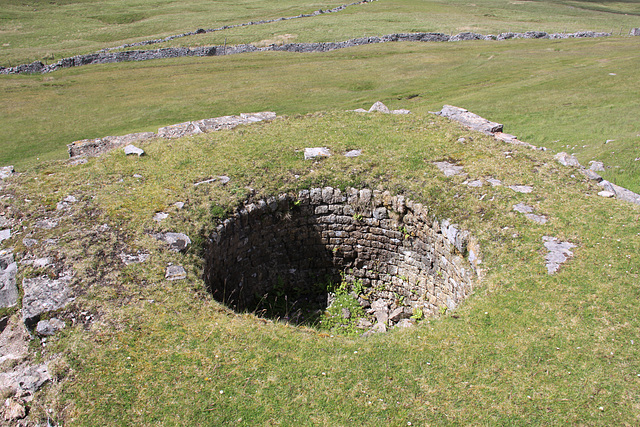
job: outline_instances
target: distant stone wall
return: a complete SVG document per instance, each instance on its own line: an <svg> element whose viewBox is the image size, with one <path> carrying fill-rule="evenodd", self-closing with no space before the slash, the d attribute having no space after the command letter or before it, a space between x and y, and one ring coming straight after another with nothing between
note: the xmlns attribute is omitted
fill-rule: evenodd
<svg viewBox="0 0 640 427"><path fill-rule="evenodd" d="M137 50L113 52L100 52L77 56L63 59L52 64L46 65L39 61L8 68L0 67L0 74L47 73L60 69L93 64L100 64L193 56L219 56L251 52L282 51L302 53L317 52L324 52L351 47L370 44L390 42L449 42L479 40L506 40L519 38L532 39L556 39L606 37L612 34L588 31L572 33L551 33L531 31L523 33L502 33L498 35L488 35L466 32L452 36L440 33L410 33L392 34L379 37L367 37L352 39L341 42L317 43L294 43L279 45L274 44L266 47L257 47L251 44L245 44L230 46L216 46L189 48L165 48L153 50Z"/></svg>
<svg viewBox="0 0 640 427"><path fill-rule="evenodd" d="M347 281L361 280L370 293L369 301L383 299L390 304L401 305L411 310L418 308L425 314L434 314L443 308L453 309L471 293L478 271L478 246L468 233L446 220L435 220L426 206L406 200L402 195L392 196L389 192L349 189L345 192L329 187L301 191L297 197L285 194L245 205L220 225L212 236L206 252L205 282L215 298L237 310L251 310L262 296L278 287L278 291L307 288L311 294L315 285L329 281L340 283L343 274Z"/></svg>

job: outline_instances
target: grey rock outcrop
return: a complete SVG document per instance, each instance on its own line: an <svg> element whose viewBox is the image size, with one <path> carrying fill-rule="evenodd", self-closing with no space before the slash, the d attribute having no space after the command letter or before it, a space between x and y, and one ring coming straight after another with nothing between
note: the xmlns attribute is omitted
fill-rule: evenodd
<svg viewBox="0 0 640 427"><path fill-rule="evenodd" d="M449 105L444 105L441 111L435 114L457 121L470 128L477 131L493 135L493 133L502 131L504 125L487 120L476 114L472 113L465 109Z"/></svg>
<svg viewBox="0 0 640 427"><path fill-rule="evenodd" d="M40 388L43 384L51 379L47 366L45 364L35 365L30 365L24 362L9 372L0 372L0 389L13 395L27 393L32 394Z"/></svg>
<svg viewBox="0 0 640 427"><path fill-rule="evenodd" d="M172 139L202 133L234 128L240 125L275 119L277 114L273 112L260 112L256 113L244 113L237 116L226 116L182 123L159 128L158 134L151 132L136 133L119 136L109 136L101 138L80 140L67 145L69 156L75 165L75 160L86 157L96 157L107 152L120 147L125 147L125 153L143 155L144 151L131 144L135 142L147 141L158 137Z"/></svg>
<svg viewBox="0 0 640 427"><path fill-rule="evenodd" d="M0 230L0 242L7 240L11 238L11 229L3 229L5 230Z"/></svg>
<svg viewBox="0 0 640 427"><path fill-rule="evenodd" d="M24 296L22 302L22 315L24 323L30 326L37 322L42 314L54 311L64 307L73 300L70 288L68 287L71 277L66 275L54 280L45 275L37 277L23 280L23 286Z"/></svg>
<svg viewBox="0 0 640 427"><path fill-rule="evenodd" d="M136 133L119 136L109 136L101 138L79 140L67 145L68 149L69 157L73 158L81 156L88 157L95 157L114 149L139 141L145 141L156 137L156 134L152 132L144 132L142 133Z"/></svg>
<svg viewBox="0 0 640 427"><path fill-rule="evenodd" d="M630 32L630 35L633 36L640 36L640 28L632 28Z"/></svg>
<svg viewBox="0 0 640 427"><path fill-rule="evenodd" d="M635 193L623 187L617 185L605 180L603 180L597 184L605 188L603 190L613 193L617 199L636 204L640 204L640 194Z"/></svg>
<svg viewBox="0 0 640 427"><path fill-rule="evenodd" d="M569 258L573 256L571 249L575 247L575 245L569 242L561 242L556 238L548 236L543 236L544 245L548 252L545 258L547 270L549 275L556 273L562 264L566 262Z"/></svg>
<svg viewBox="0 0 640 427"><path fill-rule="evenodd" d="M13 258L13 254L5 252L4 254L0 252L0 308L12 307L16 305L18 300L18 291L16 281L17 269L17 265Z"/></svg>

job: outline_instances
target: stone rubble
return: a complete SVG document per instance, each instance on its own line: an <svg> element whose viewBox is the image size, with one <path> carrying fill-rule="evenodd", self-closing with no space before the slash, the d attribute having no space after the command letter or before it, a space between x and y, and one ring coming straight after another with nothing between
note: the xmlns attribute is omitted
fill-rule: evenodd
<svg viewBox="0 0 640 427"><path fill-rule="evenodd" d="M3 229L5 230L0 230L0 242L7 240L11 238L11 229Z"/></svg>
<svg viewBox="0 0 640 427"><path fill-rule="evenodd" d="M182 123L159 128L157 134L152 132L134 133L121 136L109 136L101 138L79 140L67 145L70 159L75 165L80 158L89 157L95 157L117 148L124 147L126 155L135 154L139 156L144 154L143 150L132 145L135 142L142 142L157 138L173 139L196 134L216 131L224 129L233 129L237 126L276 119L276 114L272 112L260 112L258 113L244 113L238 116L226 116Z"/></svg>

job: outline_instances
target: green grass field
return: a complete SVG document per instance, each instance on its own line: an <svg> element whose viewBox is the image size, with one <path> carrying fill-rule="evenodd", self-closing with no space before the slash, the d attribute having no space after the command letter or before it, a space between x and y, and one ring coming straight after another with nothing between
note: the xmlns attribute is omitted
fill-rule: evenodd
<svg viewBox="0 0 640 427"><path fill-rule="evenodd" d="M583 165L594 159L605 162L603 177L640 193L640 104L640 37L627 37L631 27L640 27L640 4L632 1L460 1L380 0L333 14L182 38L160 46L257 43L267 40L330 41L396 32L613 31L614 37L602 39L380 44L318 54L267 53L88 66L44 75L0 76L0 165L13 164L22 175L5 180L0 211L22 222L2 248L13 248L18 260L30 253L73 268L77 297L69 310L92 313L93 321L68 327L42 347L38 337L32 343L34 361L47 361L54 380L36 395L30 409L33 422L70 426L121 425L345 425L640 425L639 300L640 207L596 196L601 188L551 159L556 151L575 153ZM365 338L336 335L233 312L210 298L202 279L204 237L215 228L218 214L248 199L324 185L383 188L426 204L437 218L450 218L472 232L480 242L485 273L472 296L454 312L421 322L414 328ZM6 1L0 11L0 66L60 57L205 28L328 9L343 2L186 1ZM142 143L146 157L127 157L119 150L76 167L65 166L66 144L79 139L146 131L184 121L262 110L276 111L280 120L177 140ZM550 151L540 152L503 144L431 114L445 104L458 105L505 125L505 131ZM445 178L431 162L455 159L472 178L496 177L506 184L532 184L533 194L518 194L504 187L469 188L461 177ZM542 239L547 234L575 243L574 255L555 276L546 275ZM185 231L195 242L185 255L168 252L148 234L155 231ZM353 160L336 155L317 163L302 160L302 148L327 145L334 153L361 147L363 155ZM413 111L410 116L358 115L344 110L369 107L376 100ZM533 223L511 209L522 201L551 219L545 226ZM117 258L122 249L150 251L150 261L127 267ZM188 280L169 282L163 278L168 263L186 266ZM193 187L192 183L216 175L229 175L230 184ZM27 249L21 240L27 236L41 241L58 238L58 245ZM55 209L56 203L71 193L79 200L65 215ZM20 264L18 280L53 272ZM37 219L62 216L53 231L34 228ZM171 215L159 224L151 217L161 210ZM170 207L179 200L187 204L181 211Z"/></svg>

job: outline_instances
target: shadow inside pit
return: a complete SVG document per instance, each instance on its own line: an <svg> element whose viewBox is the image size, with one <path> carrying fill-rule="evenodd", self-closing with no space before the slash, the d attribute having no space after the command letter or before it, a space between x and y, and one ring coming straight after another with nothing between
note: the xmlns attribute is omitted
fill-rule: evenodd
<svg viewBox="0 0 640 427"><path fill-rule="evenodd" d="M225 221L224 226L215 233L206 253L205 279L208 289L216 300L225 304L237 312L251 312L261 317L303 325L313 326L327 308L329 293L334 285L341 283L341 274L354 261L327 248L331 232L326 230L326 224L319 224L313 213L313 206L292 206L272 212L266 209L240 213L230 220ZM286 199L285 203L294 203Z"/></svg>

